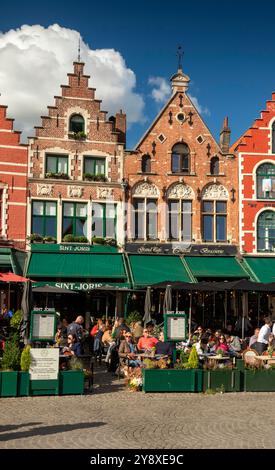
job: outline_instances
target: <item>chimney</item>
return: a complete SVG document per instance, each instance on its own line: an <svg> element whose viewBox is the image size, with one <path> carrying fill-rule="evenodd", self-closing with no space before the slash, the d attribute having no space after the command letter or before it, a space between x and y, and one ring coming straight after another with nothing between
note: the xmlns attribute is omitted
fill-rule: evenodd
<svg viewBox="0 0 275 470"><path fill-rule="evenodd" d="M231 131L229 127L228 126L228 117L226 117L224 118L223 127L220 133L220 146L223 153L227 153L229 152L230 144L230 139Z"/></svg>
<svg viewBox="0 0 275 470"><path fill-rule="evenodd" d="M119 132L118 138L118 142L121 143L126 143L126 114L123 113L121 109L119 113L116 113L115 120L115 131Z"/></svg>

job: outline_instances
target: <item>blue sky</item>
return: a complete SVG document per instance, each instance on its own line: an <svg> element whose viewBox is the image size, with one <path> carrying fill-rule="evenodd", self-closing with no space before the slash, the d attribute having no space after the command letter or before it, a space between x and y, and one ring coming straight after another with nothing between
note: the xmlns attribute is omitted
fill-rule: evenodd
<svg viewBox="0 0 275 470"><path fill-rule="evenodd" d="M84 41L93 49L113 48L120 53L136 77L136 92L142 96L144 101L143 119L132 124L128 132L127 148L131 148L139 139L163 105L151 97L152 87L147 83L150 77L161 77L169 79L177 67L176 48L179 43L184 47L183 69L191 78L190 94L196 98L203 110L207 110L203 117L217 139L225 115L229 115L229 122L232 132L232 142L238 138L251 124L265 106L265 101L271 98L271 92L275 90L275 33L274 28L275 2L265 0L261 9L246 0L226 2L217 1L201 2L182 1L177 3L153 0L133 2L120 0L96 2L83 0L79 2L60 2L49 0L43 4L32 1L15 1L1 5L0 29L3 34L12 28L18 28L25 24L31 25L38 24L47 27L55 22L64 27L79 31Z"/></svg>

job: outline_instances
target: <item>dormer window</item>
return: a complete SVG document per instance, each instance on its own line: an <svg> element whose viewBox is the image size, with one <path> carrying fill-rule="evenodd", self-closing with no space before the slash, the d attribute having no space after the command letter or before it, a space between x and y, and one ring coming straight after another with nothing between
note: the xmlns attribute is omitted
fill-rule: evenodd
<svg viewBox="0 0 275 470"><path fill-rule="evenodd" d="M76 133L85 132L85 121L82 115L78 114L75 114L70 117L69 126L69 132Z"/></svg>

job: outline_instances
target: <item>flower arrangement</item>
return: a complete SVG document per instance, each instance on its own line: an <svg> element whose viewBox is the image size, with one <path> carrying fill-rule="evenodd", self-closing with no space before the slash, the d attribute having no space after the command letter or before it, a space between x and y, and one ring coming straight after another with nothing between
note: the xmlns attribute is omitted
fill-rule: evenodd
<svg viewBox="0 0 275 470"><path fill-rule="evenodd" d="M128 377L126 379L126 384L127 388L131 391L141 391L142 387L142 382L143 384L142 377L142 372L140 367L137 367L129 371Z"/></svg>
<svg viewBox="0 0 275 470"><path fill-rule="evenodd" d="M219 350L218 348L216 352L217 356L221 356L221 357L224 355L224 351L223 350L219 348Z"/></svg>

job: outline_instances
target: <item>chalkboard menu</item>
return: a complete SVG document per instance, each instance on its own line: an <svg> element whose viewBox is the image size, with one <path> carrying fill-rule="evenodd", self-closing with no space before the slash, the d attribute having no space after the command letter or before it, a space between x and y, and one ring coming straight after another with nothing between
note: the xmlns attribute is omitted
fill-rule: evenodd
<svg viewBox="0 0 275 470"><path fill-rule="evenodd" d="M31 312L31 318L30 339L33 341L53 341L55 337L56 327L56 315L55 310L35 310Z"/></svg>
<svg viewBox="0 0 275 470"><path fill-rule="evenodd" d="M187 322L186 313L182 312L173 313L175 312L170 312L164 315L164 331L165 341L173 341L177 342L186 340L187 330Z"/></svg>

